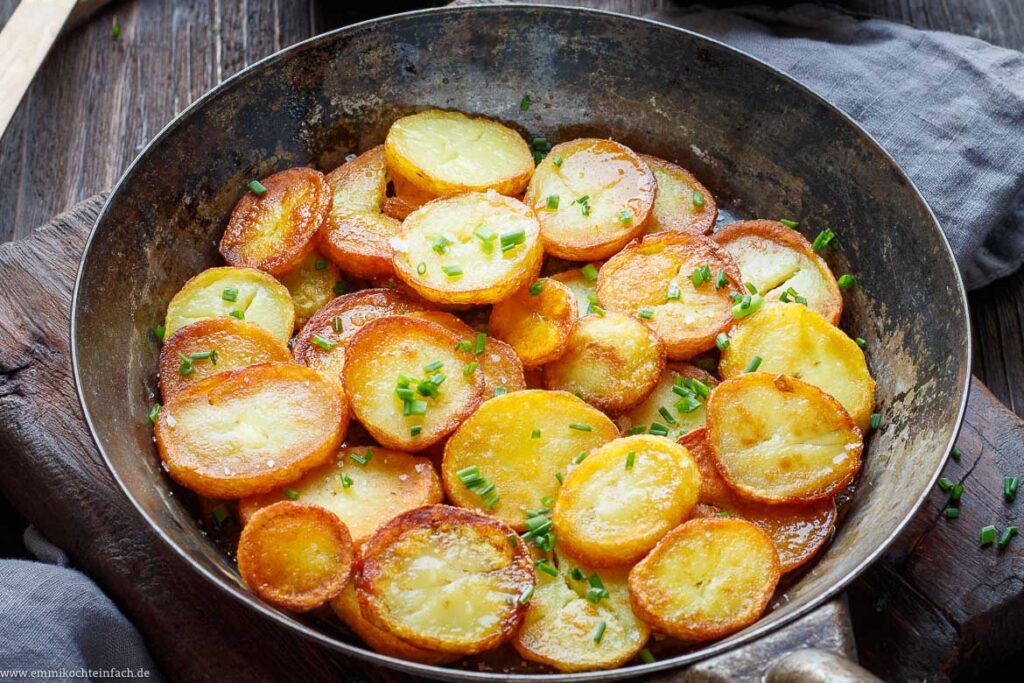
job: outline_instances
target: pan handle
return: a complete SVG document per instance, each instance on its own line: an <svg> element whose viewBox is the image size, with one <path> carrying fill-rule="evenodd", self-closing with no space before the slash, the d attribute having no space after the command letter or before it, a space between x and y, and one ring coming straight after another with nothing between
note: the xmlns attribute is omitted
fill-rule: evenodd
<svg viewBox="0 0 1024 683"><path fill-rule="evenodd" d="M836 653L816 648L805 648L787 654L774 661L768 668L763 679L764 683L882 683L880 679L850 659Z"/></svg>

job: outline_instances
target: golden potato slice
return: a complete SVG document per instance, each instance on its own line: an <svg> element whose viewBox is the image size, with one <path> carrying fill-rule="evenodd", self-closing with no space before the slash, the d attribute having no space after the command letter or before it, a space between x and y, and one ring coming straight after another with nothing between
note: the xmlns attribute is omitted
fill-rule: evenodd
<svg viewBox="0 0 1024 683"><path fill-rule="evenodd" d="M307 323L296 337L293 347L293 354L297 362L320 371L332 378L340 379L345 357L345 350L350 339L363 325L375 319L420 311L422 307L393 290L381 288L362 290L339 296L318 311Z"/></svg>
<svg viewBox="0 0 1024 683"><path fill-rule="evenodd" d="M719 368L724 379L739 376L750 366L755 357L760 359L759 368L763 372L788 374L818 387L841 402L862 432L867 430L875 403L874 397L875 383L869 372L863 351L853 340L813 310L796 303L780 304L765 309L742 321L730 334L730 343L723 353Z"/></svg>
<svg viewBox="0 0 1024 683"><path fill-rule="evenodd" d="M458 335L462 346L468 349L473 355L476 369L466 368L467 372L481 372L484 380L484 399L497 395L521 390L526 388L523 364L513 348L504 342L476 331L456 316L446 312L429 310L409 314L441 325Z"/></svg>
<svg viewBox="0 0 1024 683"><path fill-rule="evenodd" d="M432 201L409 215L402 225L401 236L395 240L394 266L397 275L426 300L452 304L489 304L505 299L521 287L535 279L540 269L543 253L539 239L539 226L532 212L519 201L493 192L479 193L473 192Z"/></svg>
<svg viewBox="0 0 1024 683"><path fill-rule="evenodd" d="M177 292L168 305L165 323L166 335L170 335L180 328L198 321L212 318L228 316L260 325L269 331L284 344L288 342L294 330L295 311L288 289L274 278L259 270L249 268L217 267L205 270L193 277Z"/></svg>
<svg viewBox="0 0 1024 683"><path fill-rule="evenodd" d="M340 620L376 652L405 660L434 665L450 663L459 659L459 655L432 651L410 645L386 630L379 628L367 620L362 613L354 581L350 581L345 587L340 595L329 602L331 607Z"/></svg>
<svg viewBox="0 0 1024 683"><path fill-rule="evenodd" d="M603 316L591 315L579 320L569 340L565 351L559 358L545 366L544 381L546 388L574 393L598 408L611 412L623 412L641 403L657 385L665 365L665 349L659 337L640 321L625 315L610 312Z"/></svg>
<svg viewBox="0 0 1024 683"><path fill-rule="evenodd" d="M618 251L629 241L645 232L657 190L656 178L646 164L630 149L612 140L583 138L554 146L548 155L538 166L528 186L524 202L535 211L541 226L541 239L547 253L565 259L579 261L607 258Z"/></svg>
<svg viewBox="0 0 1024 683"><path fill-rule="evenodd" d="M230 266L257 268L275 276L282 275L295 268L315 247L315 237L331 208L331 192L326 180L320 172L310 168L298 167L279 172L261 181L265 191L259 195L249 191L236 203L220 243L220 253Z"/></svg>
<svg viewBox="0 0 1024 683"><path fill-rule="evenodd" d="M333 196L330 214L321 227L318 236L321 250L343 270L357 277L367 278L393 275L391 239L399 234L401 222L384 213L388 175L384 160L383 147L377 146L332 171L326 178Z"/></svg>
<svg viewBox="0 0 1024 683"><path fill-rule="evenodd" d="M525 366L538 366L558 358L562 353L569 338L575 328L578 317L576 297L570 289L558 281L548 278L541 278L507 299L494 305L489 320L489 332L511 345Z"/></svg>
<svg viewBox="0 0 1024 683"><path fill-rule="evenodd" d="M646 228L647 234L664 231L691 232L705 234L711 233L717 219L717 205L711 193L686 169L657 157L641 154L640 156L652 171L657 181L658 190L651 217Z"/></svg>
<svg viewBox="0 0 1024 683"><path fill-rule="evenodd" d="M599 264L589 264L584 267L555 274L550 277L565 285L576 297L578 315L582 318L586 315L596 313L600 310L596 292L597 280L599 269Z"/></svg>
<svg viewBox="0 0 1024 683"><path fill-rule="evenodd" d="M698 367L684 363L671 363L666 366L656 386L643 402L616 419L617 426L625 433L640 433L649 432L675 440L693 430L703 426L705 422L705 404L708 390L718 384L718 380Z"/></svg>
<svg viewBox="0 0 1024 683"><path fill-rule="evenodd" d="M694 517L704 516L711 517L721 516L738 517L751 522L771 537L778 553L782 573L793 571L804 564L820 551L831 537L835 527L836 507L833 499L826 499L815 503L786 505L756 503L744 500L735 494L718 472L714 454L706 439L706 429L702 428L692 432L680 441L696 459L701 476L700 511L694 510Z"/></svg>
<svg viewBox="0 0 1024 683"><path fill-rule="evenodd" d="M337 296L339 285L344 285L339 269L317 251L312 251L295 269L280 277L280 281L290 292L295 312L295 330L299 331L315 313Z"/></svg>
<svg viewBox="0 0 1024 683"><path fill-rule="evenodd" d="M768 503L807 503L832 497L848 484L859 471L863 446L862 434L840 403L817 387L791 377L758 372L723 381L712 393L707 405L708 440L715 454L719 471L730 486L743 498Z"/></svg>
<svg viewBox="0 0 1024 683"><path fill-rule="evenodd" d="M473 359L472 352L458 349L459 337L437 323L405 316L397 316L372 321L362 327L349 341L342 373L344 389L359 420L375 439L385 446L401 450L420 451L439 441L454 430L482 401L484 383L481 373L465 371Z"/></svg>
<svg viewBox="0 0 1024 683"><path fill-rule="evenodd" d="M253 323L246 323L230 318L210 318L180 328L166 339L161 349L158 367L160 391L165 400L183 387L217 373L268 361L287 362L291 360L290 352L281 341L265 329Z"/></svg>
<svg viewBox="0 0 1024 683"><path fill-rule="evenodd" d="M800 302L819 313L834 325L838 325L843 307L843 297L836 280L825 261L814 251L810 243L798 232L776 221L764 220L751 220L730 224L714 234L713 239L730 253L739 268L743 280L756 286L767 303L802 297Z"/></svg>
<svg viewBox="0 0 1024 683"><path fill-rule="evenodd" d="M532 154L525 140L515 131L495 121L480 117L470 117L458 112L430 110L397 119L389 129L384 146L387 163L393 172L423 192L437 196L447 196L469 191L483 192L490 189L506 195L517 195L521 193L534 170Z"/></svg>
<svg viewBox="0 0 1024 683"><path fill-rule="evenodd" d="M630 571L628 583L633 611L654 630L689 641L704 641L718 638L740 630L757 620L767 607L781 576L776 550L770 538L753 523L737 519L691 519L666 534L653 550Z"/></svg>
<svg viewBox="0 0 1024 683"><path fill-rule="evenodd" d="M336 516L320 507L285 501L260 509L243 529L239 541L237 555L238 570L246 585L263 600L279 608L300 612L312 610L339 595L349 579L353 564L353 544L347 528Z"/></svg>
<svg viewBox="0 0 1024 683"><path fill-rule="evenodd" d="M730 255L710 239L696 234L665 232L645 237L642 242L631 244L601 267L597 285L597 296L603 309L641 317L664 341L669 359L685 360L714 347L717 335L730 329L733 324L733 301L730 294L744 295L739 272Z"/></svg>
<svg viewBox="0 0 1024 683"><path fill-rule="evenodd" d="M523 624L512 643L515 648L525 659L545 664L563 672L574 672L613 668L622 665L637 655L649 639L650 629L633 614L629 599L627 569L603 569L599 573L584 567L570 557L556 550L553 560L538 565L535 593L530 601ZM595 587L587 580L594 574L607 596L588 599L588 591Z"/></svg>
<svg viewBox="0 0 1024 683"><path fill-rule="evenodd" d="M428 459L378 447L344 447L334 458L308 472L284 489L256 497L243 499L239 503L239 516L244 524L257 510L287 498L322 507L336 515L347 527L356 546L360 546L381 526L403 512L424 505L441 503L442 495L439 477Z"/></svg>
<svg viewBox="0 0 1024 683"><path fill-rule="evenodd" d="M492 649L510 640L519 627L535 584L532 561L523 543L510 541L512 529L499 520L450 506L433 505L406 512L385 525L364 545L356 587L362 611L367 620L416 647L458 654L472 654Z"/></svg>
<svg viewBox="0 0 1024 683"><path fill-rule="evenodd" d="M263 363L213 375L189 385L174 393L160 411L155 424L155 441L166 469L175 480L202 496L224 499L233 499L265 493L296 480L306 471L322 463L337 451L348 425L348 408L338 386L311 369L289 363Z"/></svg>
<svg viewBox="0 0 1024 683"><path fill-rule="evenodd" d="M700 486L697 464L685 448L667 438L648 435L637 435L617 439L593 451L567 476L555 503L552 519L560 547L592 566L618 566L631 564L642 557L670 530L686 519L697 502Z"/></svg>
<svg viewBox="0 0 1024 683"><path fill-rule="evenodd" d="M539 509L541 499L558 495L559 484L558 475L565 476L575 465L574 460L617 437L617 430L607 416L568 393L537 390L526 390L493 398L485 402L455 431L446 444L441 472L446 495L454 504L494 515L519 531L525 530L526 509ZM493 485L499 499L488 509L484 498L464 484L458 473L474 467Z"/></svg>

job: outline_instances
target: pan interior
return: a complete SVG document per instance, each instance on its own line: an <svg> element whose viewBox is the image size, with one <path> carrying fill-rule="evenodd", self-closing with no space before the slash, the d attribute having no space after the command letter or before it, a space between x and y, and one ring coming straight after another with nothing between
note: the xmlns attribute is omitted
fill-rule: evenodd
<svg viewBox="0 0 1024 683"><path fill-rule="evenodd" d="M826 226L838 232L840 245L825 256L836 273L855 273L860 285L847 293L842 328L867 340L868 361L876 378L883 428L870 436L865 467L848 514L826 554L776 601L774 608L757 624L720 642L648 668L673 666L721 651L797 617L840 588L871 560L917 507L935 477L959 423L968 379L968 336L964 296L950 252L927 206L899 169L862 131L823 101L757 61L707 39L661 25L612 14L547 7L511 6L426 11L365 23L313 39L255 65L205 97L159 135L116 187L95 229L81 269L74 310L73 343L80 396L101 452L131 499L164 538L216 584L255 609L330 646L408 671L449 678L480 679L494 674L422 666L375 655L342 634L325 630L262 605L242 586L229 557L203 535L158 463L147 413L157 398L154 370L159 349L147 332L162 320L167 302L190 276L219 262L216 246L228 215L250 179L302 163L330 171L348 155L381 143L392 119L417 109L437 107L487 115L513 125L528 138L543 136L555 142L582 136L613 137L637 150L676 161L696 174L732 217L795 218L808 238ZM636 668L598 674L604 679L636 675ZM526 111L520 105L525 94L533 101Z"/></svg>

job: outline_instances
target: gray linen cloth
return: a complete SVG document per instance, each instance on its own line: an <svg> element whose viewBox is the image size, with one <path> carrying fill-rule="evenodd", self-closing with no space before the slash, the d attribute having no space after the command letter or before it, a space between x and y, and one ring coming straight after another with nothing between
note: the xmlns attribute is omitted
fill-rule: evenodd
<svg viewBox="0 0 1024 683"><path fill-rule="evenodd" d="M676 9L651 16L715 38L749 52L793 76L852 115L898 160L930 202L951 242L968 286L978 287L1015 270L1024 257L1024 55L970 38L920 30L881 20L860 20L816 6L804 5L783 11L754 8L724 11ZM5 668L140 668L159 676L138 633L94 583L75 570L32 562L2 561L0 571L0 675ZM28 543L40 558L61 566L64 554L30 535Z"/></svg>

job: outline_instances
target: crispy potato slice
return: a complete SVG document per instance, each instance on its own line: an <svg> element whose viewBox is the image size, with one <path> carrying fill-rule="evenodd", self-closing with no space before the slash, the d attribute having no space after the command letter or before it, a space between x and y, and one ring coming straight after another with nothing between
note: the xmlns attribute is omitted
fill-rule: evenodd
<svg viewBox="0 0 1024 683"><path fill-rule="evenodd" d="M322 605L340 594L350 577L354 559L352 540L346 527L334 514L320 507L285 501L260 509L243 529L239 541L237 555L238 570L247 586L263 600L279 608L299 612L306 612Z"/></svg>
<svg viewBox="0 0 1024 683"><path fill-rule="evenodd" d="M261 181L266 190L261 196L248 191L236 204L220 242L220 253L230 266L257 268L276 276L283 275L296 267L315 247L315 237L331 209L331 192L326 180L320 172L310 168L296 167L279 172Z"/></svg>
<svg viewBox="0 0 1024 683"><path fill-rule="evenodd" d="M715 224L718 212L716 203L711 193L686 169L657 157L641 154L640 156L652 171L657 181L658 190L651 217L646 228L647 234L664 231L691 232L708 235Z"/></svg>
<svg viewBox="0 0 1024 683"><path fill-rule="evenodd" d="M548 155L538 166L529 184L524 200L536 213L541 225L541 237L546 253L565 259L579 261L607 258L621 249L626 243L645 232L657 190L657 183L651 170L632 150L612 140L584 138L555 145Z"/></svg>
<svg viewBox="0 0 1024 683"><path fill-rule="evenodd" d="M354 581L350 581L339 596L330 601L330 606L341 621L376 652L405 660L434 665L447 664L459 659L459 655L428 650L411 645L384 629L379 628L363 617Z"/></svg>
<svg viewBox="0 0 1024 683"><path fill-rule="evenodd" d="M710 239L696 234L665 232L645 237L642 242L630 244L601 268L597 284L597 294L602 308L630 315L647 315L645 321L664 341L669 359L685 360L714 347L717 335L730 329L733 324L731 293L743 294L739 272L730 255ZM711 279L694 286L693 272L707 266ZM718 287L719 271L724 274L724 286Z"/></svg>
<svg viewBox="0 0 1024 683"><path fill-rule="evenodd" d="M869 372L863 351L853 340L817 313L801 304L779 304L759 312L742 321L730 334L730 344L722 355L719 368L724 379L741 375L756 356L762 359L759 368L762 372L788 374L818 387L841 402L862 432L867 430L875 403L874 397L875 383Z"/></svg>
<svg viewBox="0 0 1024 683"><path fill-rule="evenodd" d="M577 304L577 310L579 317L595 313L594 307L599 307L596 291L597 283L598 264L587 264L595 266L593 272L578 268L555 274L550 277L563 284L574 294Z"/></svg>
<svg viewBox="0 0 1024 683"><path fill-rule="evenodd" d="M651 629L633 614L629 599L627 569L605 569L597 572L583 566L567 555L556 550L553 560L545 564L558 570L557 577L538 570L535 592L529 603L523 624L512 643L515 648L525 659L545 664L563 672L573 672L615 668L635 657L648 641ZM586 578L596 573L608 595L595 603L587 599L588 590L592 587Z"/></svg>
<svg viewBox="0 0 1024 683"><path fill-rule="evenodd" d="M403 223L400 238L395 240L394 266L397 275L421 296L430 301L453 304L489 304L503 300L527 283L533 281L539 272L543 255L539 239L539 226L532 212L519 201L493 192L484 193L472 192L432 201L411 214Z"/></svg>
<svg viewBox="0 0 1024 683"><path fill-rule="evenodd" d="M666 365L656 386L643 402L615 420L622 432L633 430L641 433L655 426L658 433L664 428L666 437L675 440L689 432L705 425L705 397L702 393L705 387L712 388L719 382L716 378L697 367L686 363L673 363Z"/></svg>
<svg viewBox="0 0 1024 683"><path fill-rule="evenodd" d="M298 480L288 485L288 491L280 490L257 497L243 499L239 503L239 516L244 525L257 510L289 497L300 502L319 506L335 514L347 527L356 546L360 546L381 526L399 514L417 507L441 502L442 495L439 477L428 459L378 447L346 447L325 463L307 472Z"/></svg>
<svg viewBox="0 0 1024 683"><path fill-rule="evenodd" d="M836 507L833 499L826 499L815 503L790 505L762 504L744 500L735 494L718 472L714 454L706 438L706 429L700 428L680 440L697 462L701 476L700 511L694 510L693 517L714 517L721 516L738 517L754 523L772 539L778 553L782 573L791 572L804 564L820 551L831 537L835 527Z"/></svg>
<svg viewBox="0 0 1024 683"><path fill-rule="evenodd" d="M738 266L744 282L755 284L767 303L778 302L784 293L791 298L790 288L807 301L807 306L819 313L834 325L838 325L843 307L843 297L836 280L825 261L814 251L810 243L798 232L776 221L766 220L753 220L733 223L715 233L713 239L730 253Z"/></svg>
<svg viewBox="0 0 1024 683"><path fill-rule="evenodd" d="M410 451L421 451L451 433L482 401L484 381L481 373L465 373L466 366L473 361L472 352L457 350L458 336L440 325L426 320L397 316L372 321L362 327L349 341L342 373L344 389L359 420L376 440L387 447ZM413 396L407 400L401 399L399 389L411 389ZM427 381L440 374L444 380L437 384ZM433 395L423 394L432 390Z"/></svg>
<svg viewBox="0 0 1024 683"><path fill-rule="evenodd" d="M832 497L848 484L860 469L863 444L861 432L839 402L815 386L788 376L757 372L726 380L715 388L707 405L708 440L715 454L719 471L730 486L743 498L766 503L807 503Z"/></svg>
<svg viewBox="0 0 1024 683"><path fill-rule="evenodd" d="M443 484L448 498L457 505L475 509L497 517L519 531L525 530L525 510L541 507L540 499L558 494L559 484L556 474L564 475L574 467L573 460L581 453L587 453L617 437L617 430L608 417L569 393L537 390L526 390L493 398L485 402L459 427L446 444L441 471ZM491 509L487 509L481 497L462 483L458 472L475 465L481 474L493 484L500 499Z"/></svg>
<svg viewBox="0 0 1024 683"><path fill-rule="evenodd" d="M430 110L397 119L389 129L384 146L387 163L397 177L401 177L422 192L438 196L447 196L469 191L483 192L490 189L509 196L521 194L534 170L532 154L525 140L515 131L495 121L480 117L470 117L458 112Z"/></svg>
<svg viewBox="0 0 1024 683"><path fill-rule="evenodd" d="M489 330L495 336L511 345L525 366L538 366L558 358L565 349L566 344L576 325L578 314L576 297L570 289L555 279L542 278L515 293L509 298L494 305L489 320Z"/></svg>
<svg viewBox="0 0 1024 683"><path fill-rule="evenodd" d="M167 338L161 349L158 367L160 391L165 400L183 387L217 373L268 361L287 362L291 360L290 352L281 341L261 326L225 317L202 320L179 329Z"/></svg>
<svg viewBox="0 0 1024 683"><path fill-rule="evenodd" d="M733 633L756 621L766 609L780 578L779 560L771 539L755 525L745 520L719 518L690 520L675 528L662 539L653 550L629 572L629 588L633 611L656 631L689 641L706 641Z"/></svg>
<svg viewBox="0 0 1024 683"><path fill-rule="evenodd" d="M638 320L625 315L610 312L603 316L591 315L579 320L568 342L566 350L559 358L545 366L544 381L546 388L574 393L598 408L611 412L623 412L641 403L657 385L665 365L665 347L653 331Z"/></svg>
<svg viewBox="0 0 1024 683"><path fill-rule="evenodd" d="M559 545L572 555L593 566L618 566L631 564L643 557L667 532L687 518L697 501L701 484L697 464L685 448L667 438L648 435L636 435L617 439L593 451L567 476L556 500L552 518Z"/></svg>
<svg viewBox="0 0 1024 683"><path fill-rule="evenodd" d="M177 292L168 305L165 323L165 335L171 335L180 328L204 319L228 316L260 325L269 331L284 344L288 342L294 330L295 311L290 294L285 286L269 275L259 270L250 268L217 267L205 270L193 277Z"/></svg>
<svg viewBox="0 0 1024 683"><path fill-rule="evenodd" d="M373 624L392 633L413 646L441 652L472 654L495 648L513 638L522 620L529 591L535 583L532 561L523 543L510 542L511 528L496 519L451 506L435 505L414 509L395 518L376 533L363 548L356 588L363 614Z"/></svg>
<svg viewBox="0 0 1024 683"><path fill-rule="evenodd" d="M342 281L339 269L317 251L312 251L295 269L280 277L280 281L290 292L295 312L295 331L300 330L313 315L336 296L336 286Z"/></svg>
<svg viewBox="0 0 1024 683"><path fill-rule="evenodd" d="M332 206L328 218L323 222L318 235L320 247L328 257L347 273L363 278L393 275L392 259L393 251L390 240L398 234L401 226L400 221L384 213L388 175L384 160L383 147L377 146L332 171L326 178L333 196Z"/></svg>
<svg viewBox="0 0 1024 683"><path fill-rule="evenodd" d="M337 385L310 369L290 363L263 363L213 375L185 387L170 397L161 410L155 424L155 438L160 455L169 474L182 485L203 496L225 499L239 498L265 493L298 479L306 471L322 463L335 453L346 431L349 418L346 402Z"/></svg>
<svg viewBox="0 0 1024 683"><path fill-rule="evenodd" d="M375 319L420 311L424 308L391 289L381 288L362 290L337 297L317 312L307 323L296 337L293 347L293 354L297 362L320 371L327 376L340 380L341 371L345 361L345 350L350 339L363 325Z"/></svg>

